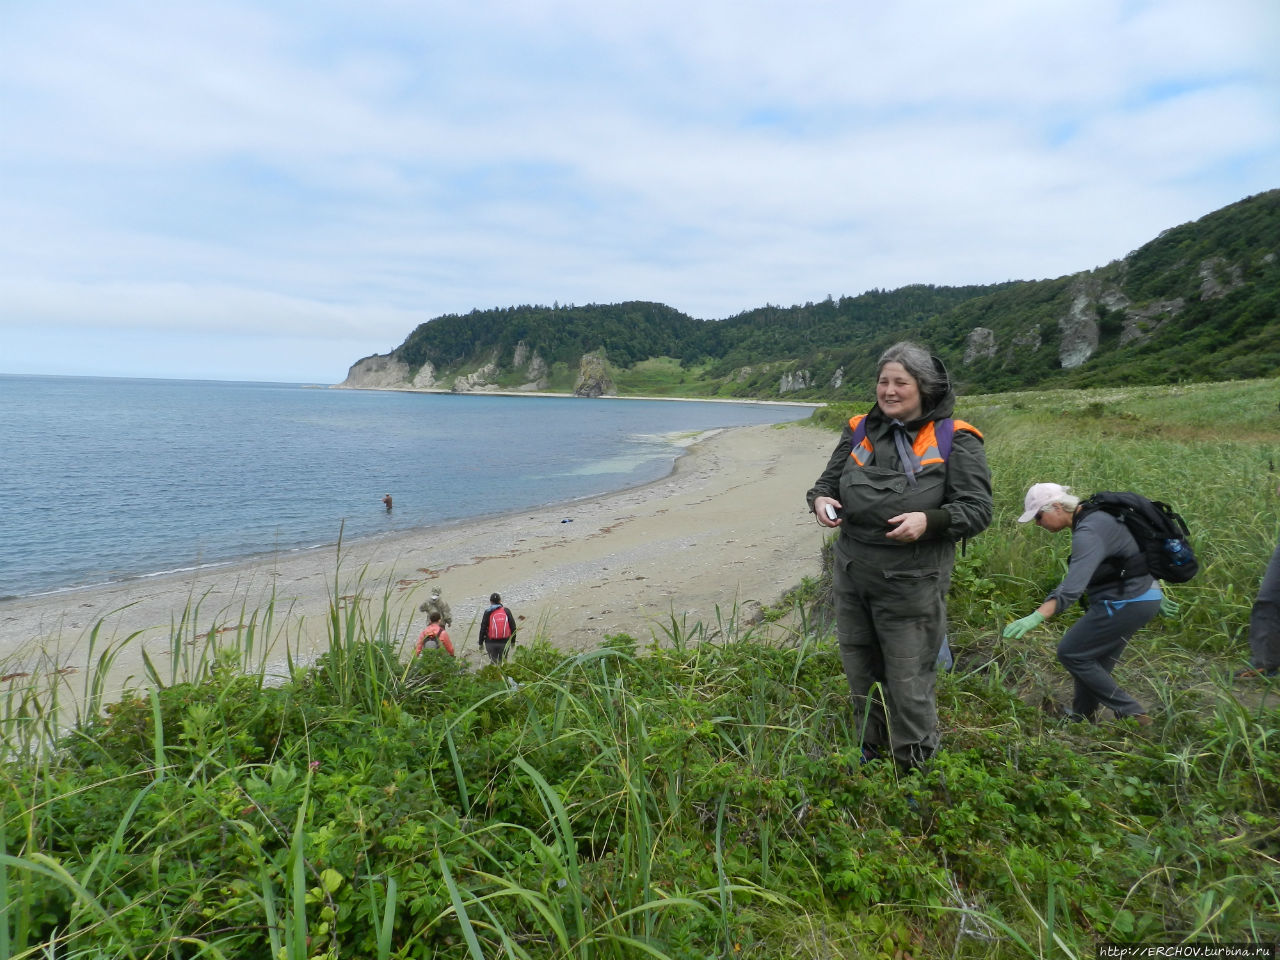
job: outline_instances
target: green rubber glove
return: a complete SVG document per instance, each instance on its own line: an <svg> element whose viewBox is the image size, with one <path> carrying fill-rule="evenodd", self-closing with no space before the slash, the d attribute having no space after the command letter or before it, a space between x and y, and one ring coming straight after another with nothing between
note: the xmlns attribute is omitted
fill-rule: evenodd
<svg viewBox="0 0 1280 960"><path fill-rule="evenodd" d="M1180 605L1170 597L1164 596L1161 601L1160 606L1160 613L1166 617L1172 618L1177 616L1180 609Z"/></svg>
<svg viewBox="0 0 1280 960"><path fill-rule="evenodd" d="M1029 615L1008 624L1003 631L1003 638L1018 639L1022 637L1028 632L1043 623L1045 618L1039 611L1035 611Z"/></svg>

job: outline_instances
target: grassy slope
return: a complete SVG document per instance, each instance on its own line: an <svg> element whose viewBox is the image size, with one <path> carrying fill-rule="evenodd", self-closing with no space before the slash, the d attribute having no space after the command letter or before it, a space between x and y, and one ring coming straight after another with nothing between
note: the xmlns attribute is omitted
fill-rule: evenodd
<svg viewBox="0 0 1280 960"><path fill-rule="evenodd" d="M1275 940L1280 934L1280 710L1277 687L1229 679L1242 660L1249 602L1280 529L1274 462L1280 452L1280 382L967 397L957 413L985 430L998 504L993 528L969 544L954 581L951 634L959 665L938 687L945 748L928 773L901 780L890 767L857 765L845 687L831 637L809 629L803 604L795 633L765 642L737 623L671 624L658 647L626 637L603 638L600 651L567 659L542 642L523 649L505 672L462 673L445 657L398 662L404 632L389 616L367 621L353 605L334 611L330 653L286 687L265 687L253 664L260 638L187 623L173 640L177 652L206 631L222 648L196 646L194 679L112 707L77 728L55 753L34 750L56 704L36 677L9 692L1 725L7 744L0 955L46 955L45 943L112 956L234 956L631 957L1092 956L1097 941ZM1013 523L1025 485L1044 478L1094 488L1136 489L1174 504L1186 515L1206 566L1195 582L1175 589L1182 616L1156 622L1135 639L1117 673L1158 718L1149 732L1116 722L1069 727L1041 706L1064 699L1067 679L1052 657L1060 621L1013 644L998 638L1000 625L1032 608L1061 573L1069 541ZM253 620L260 634L270 633L270 609Z"/></svg>

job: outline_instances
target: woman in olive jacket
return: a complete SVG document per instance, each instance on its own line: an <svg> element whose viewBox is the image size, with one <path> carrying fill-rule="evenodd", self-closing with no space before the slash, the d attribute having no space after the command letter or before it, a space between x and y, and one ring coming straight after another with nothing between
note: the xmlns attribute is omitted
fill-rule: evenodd
<svg viewBox="0 0 1280 960"><path fill-rule="evenodd" d="M834 552L833 583L840 655L852 696L865 761L889 752L904 770L919 766L938 748L935 693L936 662L947 631L946 598L954 562L955 543L985 530L992 517L991 482L980 433L971 425L951 418L955 397L944 365L920 345L904 342L891 347L879 358L875 405L865 417L852 417L820 478L807 493L807 503L821 525L839 530Z"/></svg>

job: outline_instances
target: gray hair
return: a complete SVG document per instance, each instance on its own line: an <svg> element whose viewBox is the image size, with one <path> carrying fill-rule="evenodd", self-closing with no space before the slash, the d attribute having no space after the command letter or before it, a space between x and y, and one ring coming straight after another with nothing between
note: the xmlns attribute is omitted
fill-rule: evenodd
<svg viewBox="0 0 1280 960"><path fill-rule="evenodd" d="M1080 503L1080 497L1069 492L1065 492L1068 488L1064 488L1064 494L1056 498L1053 502L1059 504L1068 513L1073 513Z"/></svg>
<svg viewBox="0 0 1280 960"><path fill-rule="evenodd" d="M909 341L901 341L884 350L877 363L877 378L887 363L896 362L915 380L923 402L923 408L926 412L938 403L946 392L948 384L934 363L933 358L929 351L920 345Z"/></svg>

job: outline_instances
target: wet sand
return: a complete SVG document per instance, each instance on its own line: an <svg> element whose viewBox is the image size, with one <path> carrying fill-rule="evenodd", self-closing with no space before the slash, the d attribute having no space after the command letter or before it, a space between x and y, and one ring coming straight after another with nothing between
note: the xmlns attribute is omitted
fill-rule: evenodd
<svg viewBox="0 0 1280 960"><path fill-rule="evenodd" d="M112 691L144 679L143 649L166 678L173 655L173 625L188 620L180 635L188 649L203 645L208 634L231 637L275 596L270 672L283 674L286 643L294 658L308 661L327 646L327 613L335 596L342 610L358 601L363 616L378 618L384 599L396 636L411 644L427 623L418 606L436 586L453 609L451 636L459 655L478 665L477 625L490 593L497 591L519 619L521 640L543 635L562 650L594 649L610 634L627 633L645 643L676 622L711 625L734 614L745 620L817 571L823 534L804 504L804 493L823 468L837 436L810 425L736 427L693 442L668 477L645 486L573 503L354 541L337 547L273 555L246 562L41 597L0 602L0 668L4 675L62 670L65 678L84 676L91 632L97 624L97 652L110 640L124 641L110 671ZM67 679L73 693L83 683Z"/></svg>

